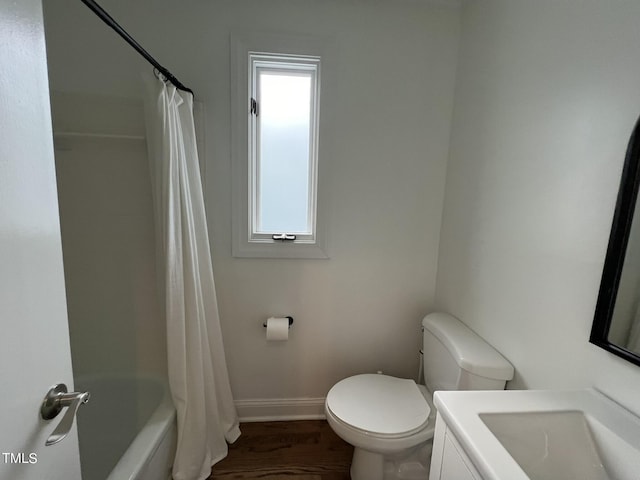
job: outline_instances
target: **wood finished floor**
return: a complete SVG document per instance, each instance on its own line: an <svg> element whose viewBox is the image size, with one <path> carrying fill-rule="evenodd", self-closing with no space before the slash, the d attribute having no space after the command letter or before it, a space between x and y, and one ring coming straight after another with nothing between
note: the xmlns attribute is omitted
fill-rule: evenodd
<svg viewBox="0 0 640 480"><path fill-rule="evenodd" d="M353 447L338 438L325 421L293 421L285 422L246 423L241 425L242 436L230 446L228 456L212 468L212 473L208 480L246 479L301 480L349 480L349 469L353 451Z"/></svg>

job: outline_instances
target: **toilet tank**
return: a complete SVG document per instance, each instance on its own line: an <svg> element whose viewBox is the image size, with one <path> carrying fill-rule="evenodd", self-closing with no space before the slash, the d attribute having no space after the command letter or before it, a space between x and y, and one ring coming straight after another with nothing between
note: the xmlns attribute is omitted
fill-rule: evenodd
<svg viewBox="0 0 640 480"><path fill-rule="evenodd" d="M422 320L423 332L423 355L425 384L431 392L442 390L497 390L504 389L507 381L513 379L514 368L502 355L459 320L451 315L444 313L430 313Z"/></svg>

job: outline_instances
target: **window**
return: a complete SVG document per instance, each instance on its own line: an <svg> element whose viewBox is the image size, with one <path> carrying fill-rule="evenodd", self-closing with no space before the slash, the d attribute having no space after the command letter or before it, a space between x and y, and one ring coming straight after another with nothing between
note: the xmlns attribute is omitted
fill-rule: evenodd
<svg viewBox="0 0 640 480"><path fill-rule="evenodd" d="M235 93L232 97L232 114L236 114L231 128L235 129L234 154L234 209L233 214L234 229L233 256L326 258L319 229L318 200L318 162L320 75L321 56L285 52L265 53L264 49L252 49L231 40L237 51L236 78L231 77Z"/></svg>
<svg viewBox="0 0 640 480"><path fill-rule="evenodd" d="M316 202L317 130L317 112L319 58L305 57L286 57L264 54L250 53L251 81L250 119L249 123L250 153L249 183L250 187L250 231L249 240L256 242L285 241L314 242Z"/></svg>

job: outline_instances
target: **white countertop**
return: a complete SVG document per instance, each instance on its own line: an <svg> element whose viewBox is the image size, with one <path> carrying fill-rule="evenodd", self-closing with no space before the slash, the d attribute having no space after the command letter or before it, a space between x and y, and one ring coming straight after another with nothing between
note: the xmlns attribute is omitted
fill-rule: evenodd
<svg viewBox="0 0 640 480"><path fill-rule="evenodd" d="M640 461L640 419L636 416L594 389L568 391L540 390L506 391L439 391L434 394L434 404L476 468L485 480L529 480L527 475L483 421L480 415L484 414L579 411L598 422L615 434L612 438L612 447L608 449L615 459L614 465L619 465L623 472L608 472L612 478L628 478L627 472L634 472L637 479ZM614 446L615 442L623 442L618 445L628 445L621 449Z"/></svg>

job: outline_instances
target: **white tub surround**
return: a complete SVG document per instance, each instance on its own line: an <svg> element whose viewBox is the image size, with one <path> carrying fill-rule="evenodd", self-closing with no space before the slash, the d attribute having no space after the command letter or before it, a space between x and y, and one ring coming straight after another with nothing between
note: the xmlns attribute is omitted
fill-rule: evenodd
<svg viewBox="0 0 640 480"><path fill-rule="evenodd" d="M572 391L436 392L434 402L438 411L430 476L430 480L444 479L511 480L566 478L636 480L640 465L640 419L595 389Z"/></svg>
<svg viewBox="0 0 640 480"><path fill-rule="evenodd" d="M80 410L78 414L82 475L84 479L129 480L166 480L170 474L176 443L176 431L175 412L166 380L154 377L118 375L88 375L76 378L76 387L91 392L91 409Z"/></svg>

